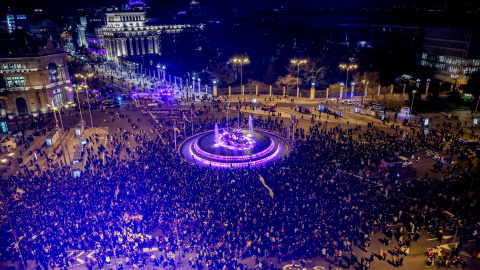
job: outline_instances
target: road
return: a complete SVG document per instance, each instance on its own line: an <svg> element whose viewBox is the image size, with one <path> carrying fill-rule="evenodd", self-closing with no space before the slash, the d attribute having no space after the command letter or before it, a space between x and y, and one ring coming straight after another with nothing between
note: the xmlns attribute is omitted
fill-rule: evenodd
<svg viewBox="0 0 480 270"><path fill-rule="evenodd" d="M87 130L83 136L96 143L88 146L107 145L107 135L113 135L127 129L135 135L143 130L150 139L156 136L153 126L158 125L158 121L149 121L153 118L164 122L169 119L181 120L179 115L171 115L167 112L149 112L141 109L131 110L132 101L125 101L119 109L109 109L104 112L97 110L92 110L93 127ZM425 269L426 258L425 253L427 249L440 245L447 251L453 242L453 231L448 229L441 244L437 243L435 239L422 230L420 240L412 245L409 256L405 258L404 267L410 270ZM368 123L373 123L385 132L393 133L395 131L388 125L384 125L382 121L367 116L351 113L353 106L345 106L346 110L345 117L336 119L323 113L320 119L316 117L315 121L327 122L327 127L361 125L364 129ZM278 104L276 117L283 120L286 124L291 114L297 117L299 127L303 128L308 131L311 115L300 114L294 110L295 104L287 100L271 100ZM74 147L78 142L79 137L74 135L73 127L80 121L80 116L76 111L70 109L62 115L64 124L68 131L64 135L65 141L72 155ZM52 147L44 146L45 136L38 136L27 151L23 150L21 155L28 165L38 163L40 168L46 165L46 158L40 158L34 162L34 155L27 152L38 148L49 154L60 147L59 143ZM446 171L432 172L434 161L423 152L419 153L420 161L411 165L420 177L428 171L430 175L441 176L447 175ZM377 254L381 248L385 251L386 247L379 241L385 236L379 231L372 236L372 243L368 253L357 247L353 248L358 257L370 257L371 253ZM86 269L85 261L88 256L93 256L95 251L91 250L71 250L68 256L74 257L74 264L71 269ZM317 257L306 263L307 269L328 269L329 261L323 258ZM392 269L395 268L387 262L377 260L372 264L371 269L375 270ZM269 116L269 113L261 110L251 110L243 105L241 110L244 115ZM272 263L284 269L289 269L290 262L279 263L275 257L261 258L268 264ZM469 253L461 253L468 261L467 269L480 269L480 262L472 260ZM323 100L312 102L307 99L301 99L298 104L312 109L317 107ZM205 117L213 117L220 118L224 116L225 112L218 113L215 109L199 117L193 121L199 121ZM14 158L10 157L13 161L10 169L4 177L19 170L19 166ZM168 255L163 251L154 248L146 251L159 257ZM469 121L469 116L464 112L451 112L459 116L461 121ZM188 258L197 254L187 253L183 261L184 269L188 269ZM127 148L134 149L136 145L135 141L130 139L125 142ZM251 267L255 265L253 258L248 258L241 261ZM192 103L188 102L179 106L175 105L169 108L189 108ZM209 104L197 101L193 103L196 108ZM133 130L128 118L139 126L138 130ZM83 119L89 119L89 110L83 110ZM22 146L13 151L15 157L19 157ZM232 104L237 102L240 96L232 96L230 99ZM271 97L261 96L255 99L265 102ZM398 244L395 239L387 248L391 249ZM30 260L28 269L34 269L34 262ZM425 116L432 117L445 115L441 114L426 114ZM251 96L240 97L246 101L253 100ZM63 158L54 157L54 163L59 163ZM410 128L400 126L404 132L410 132ZM236 117L236 112L233 108L230 117ZM400 228L403 224L391 224L395 228ZM152 236L161 234L157 229ZM404 120L399 118L396 123L400 124ZM121 119L119 115L129 115ZM111 149L107 146L107 155ZM131 269L131 265L124 268ZM282 117L277 116L279 111ZM126 155L123 151L120 156ZM441 119L441 121L454 121ZM314 114L319 114L314 109ZM391 260L391 255L386 259ZM123 261L124 257L118 259ZM116 261L112 261L113 266Z"/></svg>

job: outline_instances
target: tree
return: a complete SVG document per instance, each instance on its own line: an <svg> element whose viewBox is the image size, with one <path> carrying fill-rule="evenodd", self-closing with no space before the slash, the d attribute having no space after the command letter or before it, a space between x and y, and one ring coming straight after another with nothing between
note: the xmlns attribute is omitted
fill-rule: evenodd
<svg viewBox="0 0 480 270"><path fill-rule="evenodd" d="M221 63L218 63L214 65L211 65L209 69L206 72L212 76L219 80L219 85L222 84L230 85L231 84L235 81L234 71L225 64Z"/></svg>
<svg viewBox="0 0 480 270"><path fill-rule="evenodd" d="M277 86L284 86L288 89L292 89L297 86L296 85L297 81L296 77L295 77L290 74L285 75L287 76L282 77L278 77L276 83Z"/></svg>
<svg viewBox="0 0 480 270"><path fill-rule="evenodd" d="M305 63L299 66L298 68L297 64L290 64L286 69L290 75L296 78L298 73L299 79L299 85L302 85L302 82L314 82L318 85L325 84L324 78L330 67L330 65L325 62L325 57L324 56L316 58L308 58Z"/></svg>
<svg viewBox="0 0 480 270"><path fill-rule="evenodd" d="M378 87L380 84L379 79L380 81L380 72L375 72L367 71L363 73L354 73L353 78L357 87L361 87L361 88L364 93L366 88L367 90L367 98L371 99L372 104L374 101L375 96L378 96Z"/></svg>
<svg viewBox="0 0 480 270"><path fill-rule="evenodd" d="M312 59L310 58L308 59L306 64L300 67L303 70L302 75L303 81L308 82L314 82L318 85L325 84L324 79L324 78L326 74L330 68L329 64L325 62L325 58L324 56Z"/></svg>
<svg viewBox="0 0 480 270"><path fill-rule="evenodd" d="M274 84L276 80L277 75L275 69L274 62L270 62L269 65L269 66L265 74L264 79L263 81L267 84Z"/></svg>

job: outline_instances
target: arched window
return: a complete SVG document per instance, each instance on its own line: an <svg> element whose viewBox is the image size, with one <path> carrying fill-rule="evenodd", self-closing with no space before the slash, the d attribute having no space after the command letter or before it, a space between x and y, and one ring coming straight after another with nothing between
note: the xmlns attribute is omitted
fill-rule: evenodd
<svg viewBox="0 0 480 270"><path fill-rule="evenodd" d="M56 64L55 63L51 63L49 64L48 65L48 70L50 81L50 83L54 83L59 81L58 73L58 69Z"/></svg>
<svg viewBox="0 0 480 270"><path fill-rule="evenodd" d="M19 117L20 116L28 115L28 110L27 106L26 101L23 97L18 97L16 100L16 104Z"/></svg>

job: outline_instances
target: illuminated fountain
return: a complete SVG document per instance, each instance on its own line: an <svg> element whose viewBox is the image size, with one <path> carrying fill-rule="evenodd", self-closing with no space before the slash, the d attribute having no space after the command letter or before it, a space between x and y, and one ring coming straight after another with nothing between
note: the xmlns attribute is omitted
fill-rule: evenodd
<svg viewBox="0 0 480 270"><path fill-rule="evenodd" d="M215 130L215 136L214 134L215 138L214 136L215 140L213 141L215 141L215 145L217 148L219 140L219 134L218 125L219 124L215 123L215 128L214 132Z"/></svg>
<svg viewBox="0 0 480 270"><path fill-rule="evenodd" d="M250 137L253 136L253 119L252 115L249 115L249 120L248 125L249 129L249 133L250 134L246 135Z"/></svg>
<svg viewBox="0 0 480 270"><path fill-rule="evenodd" d="M253 129L253 120L250 115L248 129L243 129L237 128L233 129L227 128L219 130L217 123L213 131L212 130L198 134L186 139L179 147L179 153L188 161L203 165L227 168L238 168L250 166L257 166L280 159L289 154L289 148L287 142L278 135L264 131L256 130Z"/></svg>

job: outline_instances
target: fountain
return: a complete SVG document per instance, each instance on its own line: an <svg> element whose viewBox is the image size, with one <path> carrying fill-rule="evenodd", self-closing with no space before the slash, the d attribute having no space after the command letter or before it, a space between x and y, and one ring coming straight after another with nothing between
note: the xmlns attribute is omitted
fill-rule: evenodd
<svg viewBox="0 0 480 270"><path fill-rule="evenodd" d="M227 128L220 130L215 123L215 129L192 136L188 138L180 145L179 150L180 155L188 161L202 165L224 168L240 168L250 166L257 166L280 159L289 154L289 147L287 142L278 135L264 131L256 130L253 129L253 118L249 116L249 129L233 128Z"/></svg>
<svg viewBox="0 0 480 270"><path fill-rule="evenodd" d="M219 140L219 134L218 125L219 124L215 123L215 131L214 129L215 133L214 136L215 145L218 146Z"/></svg>
<svg viewBox="0 0 480 270"><path fill-rule="evenodd" d="M252 115L249 115L248 128L249 126L249 132L247 136L252 137L253 135L253 119Z"/></svg>

